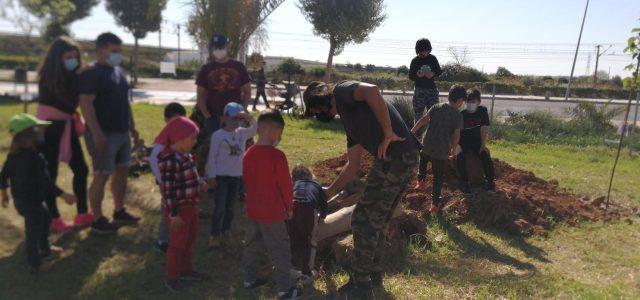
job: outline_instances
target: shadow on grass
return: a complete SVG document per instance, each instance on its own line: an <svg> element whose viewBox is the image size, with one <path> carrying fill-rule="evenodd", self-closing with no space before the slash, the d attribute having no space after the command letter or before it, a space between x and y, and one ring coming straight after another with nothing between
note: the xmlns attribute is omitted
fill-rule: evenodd
<svg viewBox="0 0 640 300"><path fill-rule="evenodd" d="M523 262L509 255L502 253L483 238L478 241L470 237L455 225L450 223L442 217L440 216L431 219L436 219L438 225L447 235L461 250L464 254L488 260L492 262L510 265L518 269L535 271L536 267L532 263Z"/></svg>
<svg viewBox="0 0 640 300"><path fill-rule="evenodd" d="M525 236L521 235L512 234L492 228L487 228L479 227L477 228L483 231L483 232L505 241L510 247L518 249L524 253L528 257L536 260L540 262L548 263L552 262L547 258L547 252L541 248L533 245L526 240Z"/></svg>

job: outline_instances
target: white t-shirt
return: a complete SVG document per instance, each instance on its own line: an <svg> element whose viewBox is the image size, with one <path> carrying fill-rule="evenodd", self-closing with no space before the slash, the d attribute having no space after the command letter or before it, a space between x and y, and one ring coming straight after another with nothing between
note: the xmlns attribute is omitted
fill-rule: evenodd
<svg viewBox="0 0 640 300"><path fill-rule="evenodd" d="M242 166L243 156L246 146L246 141L257 133L257 127L254 125L247 128L241 127L231 132L221 129L214 132L211 138L209 151L207 161L207 174L208 178L220 176L225 176L242 177Z"/></svg>

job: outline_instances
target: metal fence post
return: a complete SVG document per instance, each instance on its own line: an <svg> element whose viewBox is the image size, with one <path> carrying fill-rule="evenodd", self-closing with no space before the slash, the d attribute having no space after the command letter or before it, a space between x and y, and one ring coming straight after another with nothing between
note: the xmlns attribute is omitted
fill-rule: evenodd
<svg viewBox="0 0 640 300"><path fill-rule="evenodd" d="M638 91L636 95L636 101L634 113L634 120L632 124L630 136L631 136L629 147L630 152L632 152L637 140L637 135L636 131L638 115L638 107L640 104L640 84L638 87Z"/></svg>
<svg viewBox="0 0 640 300"><path fill-rule="evenodd" d="M492 98L490 112L490 118L493 119L495 98L496 88L495 83L493 83L492 88Z"/></svg>

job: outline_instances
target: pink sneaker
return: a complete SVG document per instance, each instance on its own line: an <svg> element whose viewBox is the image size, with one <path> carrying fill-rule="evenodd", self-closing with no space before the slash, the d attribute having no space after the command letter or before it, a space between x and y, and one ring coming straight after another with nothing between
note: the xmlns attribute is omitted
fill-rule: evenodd
<svg viewBox="0 0 640 300"><path fill-rule="evenodd" d="M61 233L65 233L70 231L74 228L68 224L65 220L61 218L58 218L51 221L51 230L54 232Z"/></svg>
<svg viewBox="0 0 640 300"><path fill-rule="evenodd" d="M77 215L74 219L74 225L82 228L90 226L93 222L94 215L90 212L89 213Z"/></svg>

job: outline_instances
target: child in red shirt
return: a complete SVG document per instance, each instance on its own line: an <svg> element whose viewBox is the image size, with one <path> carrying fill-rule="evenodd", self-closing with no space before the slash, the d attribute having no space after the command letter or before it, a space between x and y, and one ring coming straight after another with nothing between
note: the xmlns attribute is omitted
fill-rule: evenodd
<svg viewBox="0 0 640 300"><path fill-rule="evenodd" d="M246 245L243 252L242 263L244 275L244 288L253 289L266 283L268 281L256 277L256 271L260 269L261 256L266 252L275 266L275 278L279 299L297 299L301 297L303 291L291 283L291 261L290 244L285 221L291 219L293 211L293 197L292 182L286 157L282 151L276 148L281 138L285 123L279 111L262 111L258 119L258 141L244 154L243 165L243 178L247 191L245 201L248 220L245 230L245 237Z"/></svg>
<svg viewBox="0 0 640 300"><path fill-rule="evenodd" d="M170 151L165 152L160 156L159 167L162 180L160 186L162 194L164 213L170 224L170 242L167 253L167 280L165 284L171 291L179 291L185 288L182 281L200 281L206 278L205 274L195 271L192 264L192 254L198 230L199 214L198 205L200 201L199 191L207 188L203 179L199 177L196 164L190 152L195 144L199 130L196 124L184 117L178 117L166 125L165 130Z"/></svg>

